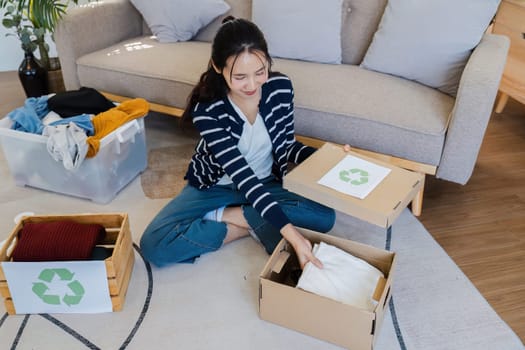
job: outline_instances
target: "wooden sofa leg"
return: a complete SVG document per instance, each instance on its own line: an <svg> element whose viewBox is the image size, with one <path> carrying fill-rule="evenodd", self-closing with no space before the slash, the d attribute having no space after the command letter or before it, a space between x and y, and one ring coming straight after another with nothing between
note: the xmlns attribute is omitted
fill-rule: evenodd
<svg viewBox="0 0 525 350"><path fill-rule="evenodd" d="M411 205L411 209L414 216L420 216L422 211L423 196L424 192L425 180L425 174L423 174L423 183L421 189L416 195L412 201Z"/></svg>
<svg viewBox="0 0 525 350"><path fill-rule="evenodd" d="M495 112L499 114L500 113L502 112L505 106L508 101L509 97L510 96L505 93L501 92L497 103L495 108Z"/></svg>

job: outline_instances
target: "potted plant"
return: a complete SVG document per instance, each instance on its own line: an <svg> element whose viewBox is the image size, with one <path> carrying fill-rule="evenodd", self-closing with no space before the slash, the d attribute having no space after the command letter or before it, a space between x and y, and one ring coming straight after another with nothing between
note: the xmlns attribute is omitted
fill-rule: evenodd
<svg viewBox="0 0 525 350"><path fill-rule="evenodd" d="M25 55L24 59L19 70L21 80L31 74L23 75L20 71L23 67L27 68L31 59L35 60L33 53L37 48L40 58L36 60L39 65L47 71L45 87L52 92L64 90L58 58L49 58L49 46L45 40L47 34L53 34L57 23L63 16L66 12L68 5L72 2L78 5L78 0L0 0L0 9L6 10L2 22L5 28L11 29L14 33L9 33L5 35L13 35L18 37ZM49 91L42 91L42 95ZM27 94L27 89L22 81ZM34 79L30 82L35 83Z"/></svg>

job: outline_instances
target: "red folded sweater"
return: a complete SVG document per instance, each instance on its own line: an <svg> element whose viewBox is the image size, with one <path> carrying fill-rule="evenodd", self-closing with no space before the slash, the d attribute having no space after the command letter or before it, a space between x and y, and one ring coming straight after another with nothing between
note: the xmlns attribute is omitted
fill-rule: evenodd
<svg viewBox="0 0 525 350"><path fill-rule="evenodd" d="M105 229L102 225L96 224L82 224L71 221L52 221L54 222L31 223L26 223L18 234L18 241L13 251L12 257L14 261L54 261L85 260L89 259L92 251L96 244L104 238L106 233Z"/></svg>

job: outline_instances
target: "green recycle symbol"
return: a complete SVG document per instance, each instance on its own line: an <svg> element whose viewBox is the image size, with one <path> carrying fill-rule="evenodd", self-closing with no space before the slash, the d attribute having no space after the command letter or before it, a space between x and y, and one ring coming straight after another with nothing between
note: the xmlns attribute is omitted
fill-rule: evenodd
<svg viewBox="0 0 525 350"><path fill-rule="evenodd" d="M33 285L32 290L44 303L52 305L60 305L62 302L69 306L79 304L85 293L85 289L79 281L73 279L74 274L65 268L60 268L52 269L48 268L41 271L39 275L39 282L34 282ZM50 294L45 294L49 289L48 284L52 282L55 277L56 274L62 281L72 281L67 284L72 294L66 293L62 298L58 295Z"/></svg>
<svg viewBox="0 0 525 350"><path fill-rule="evenodd" d="M353 168L348 170L343 170L339 172L339 179L343 181L357 186L358 185L366 184L368 181L368 177L369 175L367 171L357 168ZM354 179L353 181L351 175L354 175L359 176L359 179Z"/></svg>

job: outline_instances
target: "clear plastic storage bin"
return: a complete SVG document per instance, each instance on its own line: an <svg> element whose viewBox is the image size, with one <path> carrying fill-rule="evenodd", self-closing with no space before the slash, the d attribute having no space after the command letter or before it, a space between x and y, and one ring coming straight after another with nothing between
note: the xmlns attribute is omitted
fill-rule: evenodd
<svg viewBox="0 0 525 350"><path fill-rule="evenodd" d="M73 171L66 170L61 162L55 161L47 150L47 137L40 135L22 132L0 127L0 141L11 173L17 186L29 186L68 195L89 199L98 203L108 203L129 183L147 167L147 155L144 122L143 117L126 123L105 137L101 140L99 152L92 158L86 158L77 170Z"/></svg>

